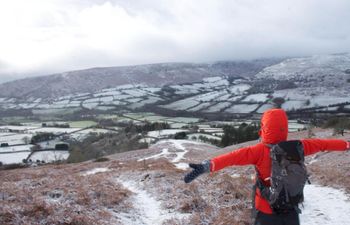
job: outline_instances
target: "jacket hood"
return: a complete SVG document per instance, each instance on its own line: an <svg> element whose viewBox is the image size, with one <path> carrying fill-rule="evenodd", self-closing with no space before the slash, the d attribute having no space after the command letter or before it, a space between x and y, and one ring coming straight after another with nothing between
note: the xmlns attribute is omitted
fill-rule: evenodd
<svg viewBox="0 0 350 225"><path fill-rule="evenodd" d="M285 111L281 109L271 109L266 111L265 111L261 119L261 129L259 133L260 136L263 143L270 144L275 144L279 142L287 140L288 132L288 119Z"/></svg>

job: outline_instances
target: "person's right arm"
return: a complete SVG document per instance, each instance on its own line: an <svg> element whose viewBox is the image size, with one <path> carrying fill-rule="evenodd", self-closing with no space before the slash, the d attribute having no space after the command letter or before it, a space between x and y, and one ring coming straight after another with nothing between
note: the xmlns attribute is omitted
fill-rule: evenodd
<svg viewBox="0 0 350 225"><path fill-rule="evenodd" d="M258 145L241 148L225 154L215 157L210 160L206 160L201 163L197 164L190 163L189 166L193 169L190 173L186 174L184 180L186 183L190 183L195 179L202 174L217 171L229 166L238 165L256 165L262 156L262 152L263 148L262 144L258 144Z"/></svg>
<svg viewBox="0 0 350 225"><path fill-rule="evenodd" d="M259 160L262 156L262 151L260 151L264 148L260 145L262 144L257 144L257 145L241 148L225 154L215 157L214 158L210 160L211 164L210 168L210 172L212 172L217 171L229 166L235 166L252 165L256 165Z"/></svg>

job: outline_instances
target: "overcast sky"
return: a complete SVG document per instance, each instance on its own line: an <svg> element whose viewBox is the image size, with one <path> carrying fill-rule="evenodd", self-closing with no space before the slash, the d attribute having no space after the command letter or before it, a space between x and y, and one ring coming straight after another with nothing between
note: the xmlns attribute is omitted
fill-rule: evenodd
<svg viewBox="0 0 350 225"><path fill-rule="evenodd" d="M109 0L0 0L0 82L21 77L95 67L129 65L163 62L204 62L220 60L250 59L254 58L288 56L297 56L343 52L350 52L350 0L344 0Z"/></svg>

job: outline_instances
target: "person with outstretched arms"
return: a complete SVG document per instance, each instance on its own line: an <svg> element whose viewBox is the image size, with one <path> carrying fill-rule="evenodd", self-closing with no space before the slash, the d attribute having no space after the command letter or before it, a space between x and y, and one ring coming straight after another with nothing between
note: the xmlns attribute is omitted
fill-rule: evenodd
<svg viewBox="0 0 350 225"><path fill-rule="evenodd" d="M350 146L349 141L338 139L307 139L287 141L288 131L288 119L285 111L281 109L271 109L264 112L261 119L261 128L259 132L260 142L255 145L241 148L225 154L204 161L198 164L192 163L188 164L193 170L184 176L185 183L189 183L199 176L205 173L214 172L230 166L254 165L257 173L256 182L254 186L255 198L253 202L253 210L255 211L253 221L253 225L300 225L299 216L300 210L297 205L303 201L303 188L307 179L306 168L304 162L304 156L311 155L321 151L342 151L349 150Z"/></svg>

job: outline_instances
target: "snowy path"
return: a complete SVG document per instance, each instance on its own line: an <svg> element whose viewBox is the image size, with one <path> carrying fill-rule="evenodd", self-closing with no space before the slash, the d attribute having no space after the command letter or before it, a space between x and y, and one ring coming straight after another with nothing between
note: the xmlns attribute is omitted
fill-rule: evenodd
<svg viewBox="0 0 350 225"><path fill-rule="evenodd" d="M164 148L163 147L162 152L152 156L140 159L137 161L141 161L150 159L154 159L163 157L169 159L178 169L181 169L186 170L188 167L188 165L189 164L180 162L188 151L182 144L184 143L188 143L188 141L176 140L168 140L168 142L169 142L175 147L176 151L169 151L169 149L168 148ZM172 159L170 160L170 155L174 155L173 154L177 155Z"/></svg>
<svg viewBox="0 0 350 225"><path fill-rule="evenodd" d="M124 180L120 181L125 188L131 191L135 194L132 201L134 209L132 212L124 213L118 213L117 216L122 224L129 225L160 225L167 220L172 218L176 218L180 219L188 216L187 214L171 213L161 208L161 203L154 198L148 193L146 191L139 188L136 183Z"/></svg>
<svg viewBox="0 0 350 225"><path fill-rule="evenodd" d="M300 215L301 225L345 225L350 224L350 202L348 197L343 191L332 188L313 185L306 185L304 191L305 196L304 209L302 209L302 214Z"/></svg>
<svg viewBox="0 0 350 225"><path fill-rule="evenodd" d="M131 191L135 194L133 201L133 205L135 209L135 212L130 214L125 214L120 217L122 224L130 224L149 225L160 224L165 218L162 214L160 207L160 203L153 198L145 191L140 189L133 183L129 181L122 181L123 186Z"/></svg>

